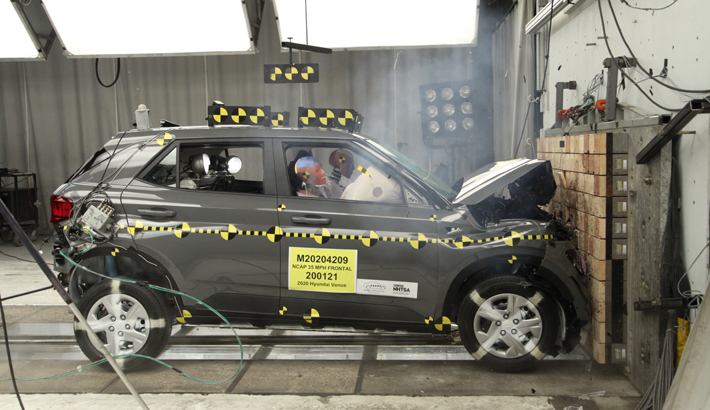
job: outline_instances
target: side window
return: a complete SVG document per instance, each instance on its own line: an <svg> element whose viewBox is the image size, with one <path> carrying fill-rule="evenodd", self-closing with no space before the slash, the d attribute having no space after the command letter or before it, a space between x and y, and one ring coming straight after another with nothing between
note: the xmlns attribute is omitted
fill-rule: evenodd
<svg viewBox="0 0 710 410"><path fill-rule="evenodd" d="M283 148L289 176L292 195L303 197L323 198L397 204L404 204L402 187L397 177L381 162L367 153L342 144L329 144L325 143L321 145L287 144Z"/></svg>
<svg viewBox="0 0 710 410"><path fill-rule="evenodd" d="M148 182L163 186L169 186L176 187L177 173L176 169L177 161L177 149L173 148L163 160L148 172L143 179Z"/></svg>
<svg viewBox="0 0 710 410"><path fill-rule="evenodd" d="M410 186L405 186L404 190L406 201L409 206L416 207L423 207L430 208L429 204L425 197L421 195L415 190L409 187Z"/></svg>
<svg viewBox="0 0 710 410"><path fill-rule="evenodd" d="M161 185L183 189L257 194L263 194L263 149L260 145L252 144L199 144L183 143L167 155L163 160L147 173L143 179L149 182Z"/></svg>

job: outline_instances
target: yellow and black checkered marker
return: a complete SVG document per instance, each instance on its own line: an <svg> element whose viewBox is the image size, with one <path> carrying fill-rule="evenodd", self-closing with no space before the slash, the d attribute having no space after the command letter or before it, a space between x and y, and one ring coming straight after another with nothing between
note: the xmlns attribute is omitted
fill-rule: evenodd
<svg viewBox="0 0 710 410"><path fill-rule="evenodd" d="M176 321L177 319L178 323L185 324L186 322L185 318L186 319L188 319L192 318L192 316L190 312L186 310L182 310L181 315L180 317L176 317Z"/></svg>
<svg viewBox="0 0 710 410"><path fill-rule="evenodd" d="M279 310L279 314L282 315L284 315L287 310L288 310L287 307L283 306L282 309Z"/></svg>
<svg viewBox="0 0 710 410"><path fill-rule="evenodd" d="M338 116L338 123L343 127L349 127L355 119L355 114L354 116L353 111L349 110L345 109L347 110L342 110L342 111Z"/></svg>
<svg viewBox="0 0 710 410"><path fill-rule="evenodd" d="M114 251L111 252L111 255L115 257L120 251L118 248L115 248Z"/></svg>
<svg viewBox="0 0 710 410"><path fill-rule="evenodd" d="M220 236L225 240L231 240L235 238L240 232L235 226L230 224L230 225L223 227L220 232Z"/></svg>
<svg viewBox="0 0 710 410"><path fill-rule="evenodd" d="M436 214L432 214L429 219L432 221L436 221L437 217L437 215Z"/></svg>
<svg viewBox="0 0 710 410"><path fill-rule="evenodd" d="M328 242L331 236L329 231L325 228L321 228L316 231L316 232L313 236L313 237L318 244L324 244Z"/></svg>
<svg viewBox="0 0 710 410"><path fill-rule="evenodd" d="M448 317L444 316L439 319L435 320L430 316L424 320L427 325L431 325L433 324L435 329L441 332L450 332L450 328L451 322Z"/></svg>
<svg viewBox="0 0 710 410"><path fill-rule="evenodd" d="M418 237L415 239L410 239L409 242L413 248L418 249L420 249L424 247L428 241L428 239L424 234L420 233L418 233Z"/></svg>
<svg viewBox="0 0 710 410"><path fill-rule="evenodd" d="M301 127L301 124L308 126L314 124L314 119L315 121L316 116L315 112L312 110L306 110L302 112L299 108L299 127Z"/></svg>
<svg viewBox="0 0 710 410"><path fill-rule="evenodd" d="M390 242L409 243L414 249L422 249L427 243L452 245L458 248L465 248L470 246L494 243L499 245L514 246L523 240L554 240L554 235L521 235L516 232L511 232L498 237L492 237L475 239L465 236L461 236L454 239L448 239L430 238L422 233L409 234L408 236L382 236L374 231L367 231L359 235L334 234L325 228L321 228L312 233L298 232L285 232L280 226L273 226L265 231L258 231L242 230L231 224L217 228L213 227L205 228L193 228L187 222L176 226L148 226L139 220L132 225L119 225L120 230L124 230L133 236L143 233L155 231L166 232L173 232L177 238L184 239L190 234L205 234L218 235L223 239L228 241L233 239L237 236L244 236L265 237L273 243L279 242L283 237L294 238L310 238L320 245L326 244L330 239L341 240L360 241L367 247L372 247L379 242ZM518 259L514 255L507 261L512 264ZM286 208L282 203L278 208L279 211ZM111 254L118 254L118 248ZM62 228L68 230L68 225Z"/></svg>
<svg viewBox="0 0 710 410"><path fill-rule="evenodd" d="M369 231L362 235L361 236L361 240L364 245L368 247L371 247L378 243L379 238L379 235L375 232L373 231Z"/></svg>
<svg viewBox="0 0 710 410"><path fill-rule="evenodd" d="M330 110L327 109L322 111L319 115L319 120L321 124L322 125L327 127L331 125L332 124L335 117L335 114Z"/></svg>
<svg viewBox="0 0 710 410"><path fill-rule="evenodd" d="M299 107L298 115L299 119L298 124L298 128L309 127L344 129L349 132L354 132L358 131L362 124L361 117L357 112L351 109L321 108L309 108Z"/></svg>
<svg viewBox="0 0 710 410"><path fill-rule="evenodd" d="M319 65L315 63L305 63L301 64L268 64L264 65L264 82L267 84L304 83L315 83L319 82Z"/></svg>
<svg viewBox="0 0 710 410"><path fill-rule="evenodd" d="M280 204L277 209L278 209L279 212L284 211L282 210L286 209L286 206L284 204Z"/></svg>
<svg viewBox="0 0 710 410"><path fill-rule="evenodd" d="M172 135L168 133L164 133L161 137L157 138L156 143L157 141L158 145L162 146L166 144L166 142L169 143L173 138L173 136Z"/></svg>
<svg viewBox="0 0 710 410"><path fill-rule="evenodd" d="M311 65L306 65L306 66L300 69L300 73L303 80L304 80L309 83L310 78L316 73L316 69Z"/></svg>
<svg viewBox="0 0 710 410"><path fill-rule="evenodd" d="M276 66L275 66L270 69L269 79L273 82L277 82L278 79L279 81L283 73L283 71L280 67Z"/></svg>
<svg viewBox="0 0 710 410"><path fill-rule="evenodd" d="M304 312L303 316L304 320L308 323L313 323L314 318L319 318L319 312L315 309L311 309L305 312Z"/></svg>
<svg viewBox="0 0 710 410"><path fill-rule="evenodd" d="M510 264L514 264L514 263L517 259L517 257L513 255L508 261Z"/></svg>
<svg viewBox="0 0 710 410"><path fill-rule="evenodd" d="M288 127L290 123L290 112L287 111L283 112L272 112L271 119L271 125L274 127Z"/></svg>
<svg viewBox="0 0 710 410"><path fill-rule="evenodd" d="M208 107L208 116L207 118L209 126L222 125L244 125L271 126L271 121L272 115L270 106L259 107L247 106L232 106L212 105Z"/></svg>

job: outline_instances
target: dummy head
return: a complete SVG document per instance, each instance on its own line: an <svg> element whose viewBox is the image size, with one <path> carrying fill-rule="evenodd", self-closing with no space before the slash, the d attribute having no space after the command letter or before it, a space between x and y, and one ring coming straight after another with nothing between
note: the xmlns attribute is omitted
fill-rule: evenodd
<svg viewBox="0 0 710 410"><path fill-rule="evenodd" d="M324 185L326 182L325 172L322 168L322 164L314 157L309 156L298 159L295 165L295 169L296 175L299 179L307 184L314 185Z"/></svg>
<svg viewBox="0 0 710 410"><path fill-rule="evenodd" d="M354 168L354 163L352 154L348 151L343 149L338 149L331 152L329 159L330 166L339 167L342 175L350 179Z"/></svg>

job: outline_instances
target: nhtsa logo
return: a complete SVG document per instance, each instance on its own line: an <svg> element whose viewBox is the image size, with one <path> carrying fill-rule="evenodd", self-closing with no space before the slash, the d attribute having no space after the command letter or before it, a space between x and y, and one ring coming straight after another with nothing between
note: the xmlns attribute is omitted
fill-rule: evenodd
<svg viewBox="0 0 710 410"><path fill-rule="evenodd" d="M375 282L371 282L364 285L364 289L369 293L376 293L380 294L385 292L387 287L383 285Z"/></svg>
<svg viewBox="0 0 710 410"><path fill-rule="evenodd" d="M407 295L411 293L409 287L402 284L393 284L393 293L396 294Z"/></svg>

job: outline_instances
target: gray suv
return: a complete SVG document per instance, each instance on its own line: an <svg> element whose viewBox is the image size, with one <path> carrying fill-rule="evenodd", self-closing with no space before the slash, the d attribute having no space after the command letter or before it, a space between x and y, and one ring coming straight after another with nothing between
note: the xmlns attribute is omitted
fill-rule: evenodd
<svg viewBox="0 0 710 410"><path fill-rule="evenodd" d="M487 165L450 187L390 147L365 137L341 131L237 126L165 128L117 134L51 196L52 220L56 227L55 270L103 343L114 354L159 355L167 343L174 323L215 324L221 320L203 305L211 306L231 321L265 327L301 325L305 328L344 327L368 330L450 333L454 326L471 356L503 371L521 370L549 355L568 352L579 342L581 328L589 321L588 298L580 285L582 275L573 263L573 246L539 206L549 203L556 188L549 162L535 159L519 159ZM80 347L90 360L102 358L77 322L75 333ZM154 291L145 284L181 291L196 299ZM132 283L105 278L130 278Z"/></svg>

